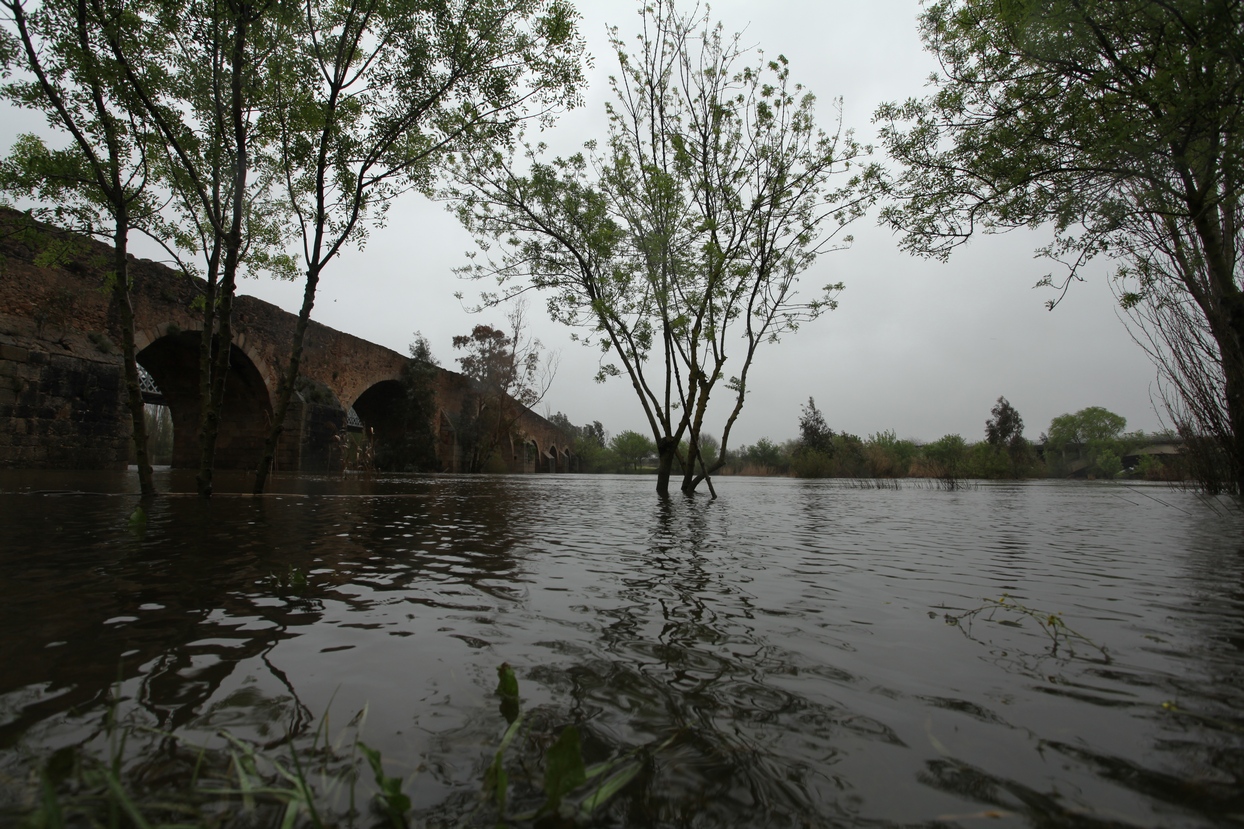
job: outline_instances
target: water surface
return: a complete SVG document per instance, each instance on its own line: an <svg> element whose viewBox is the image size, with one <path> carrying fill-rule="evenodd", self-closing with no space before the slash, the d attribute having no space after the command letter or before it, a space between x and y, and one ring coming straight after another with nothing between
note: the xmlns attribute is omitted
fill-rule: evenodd
<svg viewBox="0 0 1244 829"><path fill-rule="evenodd" d="M782 479L722 479L719 499L657 499L647 478L605 476L423 477L378 480L286 479L273 495L161 496L143 526L128 521L136 503L127 477L5 473L0 484L0 776L20 782L56 747L96 741L115 694L120 716L207 743L222 729L258 742L311 733L327 713L333 730L366 707L363 736L409 784L416 816L438 826L468 811L504 726L493 691L500 662L514 666L534 731L579 724L590 760L667 742L599 823L637 826L1244 826L1244 520L1223 505L1164 487L1032 482L947 492L906 482L897 490ZM1050 635L1022 608L1059 620L1085 639ZM1010 607L947 623L1004 595ZM20 785L0 794L14 810ZM165 475L165 489L189 486Z"/></svg>

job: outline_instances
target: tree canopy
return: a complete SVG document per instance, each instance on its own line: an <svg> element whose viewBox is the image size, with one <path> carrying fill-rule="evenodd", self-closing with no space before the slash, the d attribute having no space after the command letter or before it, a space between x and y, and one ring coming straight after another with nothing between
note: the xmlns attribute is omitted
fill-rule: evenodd
<svg viewBox="0 0 1244 829"><path fill-rule="evenodd" d="M858 166L866 152L848 132L825 133L815 124L815 97L792 79L787 60L751 54L704 17L680 16L671 0L646 4L634 50L613 30L620 73L613 78L607 139L569 157L546 160L539 144L520 157L470 156L459 166L455 191L460 216L486 254L469 274L499 280L501 289L484 297L490 303L533 288L546 293L552 319L579 328L581 339L603 352L599 379L624 374L633 386L659 451L657 490L666 493L673 462L686 439L682 490L692 492L727 455L731 428L743 406L756 350L832 307L839 284L826 285L806 298L797 294L797 279L832 242L841 227L861 214L869 199L860 184L871 168ZM724 386L729 400L717 461L709 463L699 449L710 397Z"/></svg>
<svg viewBox="0 0 1244 829"><path fill-rule="evenodd" d="M1102 255L1117 263L1116 285L1125 309L1146 303L1177 303L1201 327L1208 350L1188 365L1207 374L1221 412L1220 448L1232 461L1235 486L1244 485L1244 303L1239 262L1244 151L1244 6L1237 0L938 0L927 5L921 17L922 37L943 67L928 98L884 105L876 112L886 149L903 167L887 188L894 198L882 218L901 233L905 249L942 259L977 232L1000 232L1021 227L1050 228L1053 239L1039 251L1065 267L1042 281L1065 289L1089 260ZM1178 410L1171 412L1190 430L1213 429L1215 424ZM1156 348L1166 349L1161 330L1156 332Z"/></svg>
<svg viewBox="0 0 1244 829"><path fill-rule="evenodd" d="M444 158L467 147L486 152L508 144L517 125L526 119L548 119L556 110L577 104L582 83L582 45L575 9L561 0L525 0L503 3L396 2L392 0L308 1L287 53L282 55L273 89L274 163L284 203L301 243L305 279L302 306L254 489L261 493L274 456L301 361L303 344L321 274L345 245L365 241L368 221L381 221L392 199L412 190L430 194Z"/></svg>
<svg viewBox="0 0 1244 829"><path fill-rule="evenodd" d="M1018 411L1003 397L999 397L991 412L991 418L986 421L986 439L989 444L995 447L1007 447L1018 441L1022 440L1024 425L1023 420Z"/></svg>
<svg viewBox="0 0 1244 829"><path fill-rule="evenodd" d="M1104 441L1116 439L1122 435L1127 423L1125 418L1102 407L1089 407L1072 414L1064 414L1054 418L1051 422L1047 435L1047 444L1052 447L1059 448L1070 445L1084 445L1096 441Z"/></svg>

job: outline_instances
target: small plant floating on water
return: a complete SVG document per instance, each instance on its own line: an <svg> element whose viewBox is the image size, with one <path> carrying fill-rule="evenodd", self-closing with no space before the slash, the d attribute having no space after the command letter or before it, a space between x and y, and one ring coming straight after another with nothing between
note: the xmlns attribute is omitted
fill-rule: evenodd
<svg viewBox="0 0 1244 829"><path fill-rule="evenodd" d="M972 623L980 615L987 621L995 621L995 616L1000 613L1011 614L1011 618L996 619L999 624L1012 627L1022 627L1022 616L1033 620L1050 640L1050 655L1058 657L1060 647L1064 647L1069 658L1075 658L1077 644L1098 652L1105 663L1110 664L1112 660L1106 648L1068 626L1059 611L1051 613L1034 609L1021 604L1004 593L1000 599L986 599L984 605L957 615L946 613L943 618L947 624L959 627L970 639Z"/></svg>
<svg viewBox="0 0 1244 829"><path fill-rule="evenodd" d="M267 580L273 591L281 595L300 595L307 590L309 583L307 570L290 564L284 573L278 572L270 573Z"/></svg>
<svg viewBox="0 0 1244 829"><path fill-rule="evenodd" d="M1194 720L1204 724L1211 725L1221 730L1234 732L1238 734L1244 734L1244 725L1239 724L1205 714L1184 709L1172 701L1164 701L1160 707L1165 713Z"/></svg>
<svg viewBox="0 0 1244 829"><path fill-rule="evenodd" d="M141 539L145 533L147 526L147 516L146 512L140 504L130 515L128 521L128 528L130 533Z"/></svg>

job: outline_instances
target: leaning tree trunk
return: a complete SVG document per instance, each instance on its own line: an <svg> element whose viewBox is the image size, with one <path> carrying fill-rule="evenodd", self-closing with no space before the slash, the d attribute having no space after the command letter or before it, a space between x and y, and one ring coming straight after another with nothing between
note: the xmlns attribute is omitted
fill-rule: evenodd
<svg viewBox="0 0 1244 829"><path fill-rule="evenodd" d="M1239 346L1241 339L1238 333L1231 343L1219 343L1224 375L1224 389L1230 433L1221 437L1222 448L1227 457L1228 466L1227 473L1237 495L1244 496L1244 354ZM1239 332L1239 326L1231 326Z"/></svg>
<svg viewBox="0 0 1244 829"><path fill-rule="evenodd" d="M1234 246L1236 234L1224 235L1221 224L1214 218L1222 216L1220 211L1197 210L1193 216L1193 224L1200 242L1209 284L1208 297L1203 301L1197 298L1204 310L1221 357L1224 380L1224 391L1230 434L1217 436L1227 457L1227 475L1237 495L1244 496L1244 296L1236 282Z"/></svg>

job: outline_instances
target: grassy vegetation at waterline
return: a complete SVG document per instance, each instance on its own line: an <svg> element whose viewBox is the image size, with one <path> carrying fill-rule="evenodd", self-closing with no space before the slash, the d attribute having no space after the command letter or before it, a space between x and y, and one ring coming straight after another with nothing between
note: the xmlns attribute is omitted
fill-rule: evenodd
<svg viewBox="0 0 1244 829"><path fill-rule="evenodd" d="M261 745L221 730L217 744L193 748L173 733L117 720L118 702L113 702L101 727L104 756L77 745L56 749L16 794L17 805L0 807L0 822L29 829L57 829L80 826L149 829L259 827L409 827L412 808L411 792L418 774L395 775L382 756L360 739L368 713L364 707L334 736L325 717L311 735L291 733ZM448 812L434 816L456 826L530 824L573 825L588 819L650 767L654 759L680 736L678 731L660 741L617 752L595 764L586 764L580 726L522 709L516 674L508 664L500 665L496 692L506 727L484 772L479 797L446 805Z"/></svg>

